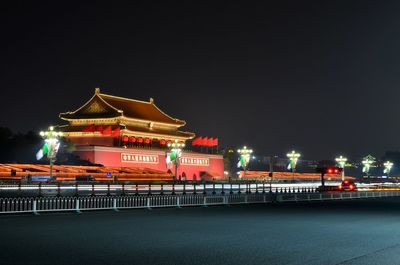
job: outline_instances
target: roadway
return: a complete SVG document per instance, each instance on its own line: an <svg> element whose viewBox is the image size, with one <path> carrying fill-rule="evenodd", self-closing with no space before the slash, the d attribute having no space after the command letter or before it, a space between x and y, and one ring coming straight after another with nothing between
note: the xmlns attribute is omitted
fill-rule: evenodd
<svg viewBox="0 0 400 265"><path fill-rule="evenodd" d="M0 234L1 264L72 264L189 264L193 265L202 264L325 264L400 264L400 198L368 199L366 200L279 204L182 208L178 209L131 210L115 212L110 211L98 212L42 214L38 216L28 215L9 215L0 217Z"/></svg>

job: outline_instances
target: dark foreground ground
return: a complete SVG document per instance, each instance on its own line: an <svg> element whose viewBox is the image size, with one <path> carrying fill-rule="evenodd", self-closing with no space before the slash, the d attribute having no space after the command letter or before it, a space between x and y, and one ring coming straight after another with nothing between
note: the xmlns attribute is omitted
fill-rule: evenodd
<svg viewBox="0 0 400 265"><path fill-rule="evenodd" d="M0 216L0 264L145 264L241 264L382 264L400 264L400 199L373 199L366 201L348 201L312 203L195 208L141 210L96 212L44 214L39 216L25 215Z"/></svg>

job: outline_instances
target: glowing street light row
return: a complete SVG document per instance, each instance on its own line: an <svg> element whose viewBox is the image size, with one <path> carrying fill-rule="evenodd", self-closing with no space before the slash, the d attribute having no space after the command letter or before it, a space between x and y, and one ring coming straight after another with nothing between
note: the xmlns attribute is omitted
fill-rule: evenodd
<svg viewBox="0 0 400 265"><path fill-rule="evenodd" d="M59 142L58 138L63 136L63 133L61 132L54 131L54 127L50 126L48 131L41 131L40 134L45 140L46 143L42 149L47 149L45 153L50 161L50 177L52 177L52 166L56 158L56 156L59 146ZM175 178L176 178L179 159L182 153L182 150L185 146L185 144L175 140L175 142L169 143L168 146L172 152L170 154L171 162L175 162ZM237 167L242 167L244 170L244 174L249 163L253 150L248 148L245 146L241 149L236 150L240 155L240 159ZM286 155L289 159L288 169L295 173L298 160L300 158L301 154L293 150ZM368 154L361 162L364 166L362 171L368 175L370 168L375 162L375 158ZM341 155L334 159L342 169L342 180L344 180L345 173L344 172L345 165L347 161L347 158ZM385 168L383 172L389 175L393 165L392 161L387 161L383 164ZM43 157L43 150L41 155Z"/></svg>
<svg viewBox="0 0 400 265"><path fill-rule="evenodd" d="M244 145L243 149L238 149L238 153L240 154L240 160L237 167L243 167L244 171L245 171L248 164L250 160L250 155L253 151L245 146ZM296 167L299 157L300 159L301 154L293 150L289 153L286 154L289 160L288 170L295 172ZM368 174L371 166L376 162L374 157L370 155L364 157L361 163L364 165L363 170L364 173ZM342 170L342 180L344 180L345 174L345 166L348 159L341 155L334 159ZM384 169L383 173L390 175L390 172L394 164L390 161L386 161L383 165L384 165Z"/></svg>

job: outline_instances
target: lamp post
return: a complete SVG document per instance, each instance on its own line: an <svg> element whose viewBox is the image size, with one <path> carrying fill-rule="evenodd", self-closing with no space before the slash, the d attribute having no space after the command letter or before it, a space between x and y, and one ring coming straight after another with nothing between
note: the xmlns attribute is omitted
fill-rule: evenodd
<svg viewBox="0 0 400 265"><path fill-rule="evenodd" d="M373 156L369 155L365 157L364 157L362 161L362 163L364 166L362 170L362 172L366 173L368 178L369 174L370 168L375 162L375 158Z"/></svg>
<svg viewBox="0 0 400 265"><path fill-rule="evenodd" d="M269 158L269 185L270 192L272 192L272 185L273 175L274 167L273 169L274 163L274 156L271 155Z"/></svg>
<svg viewBox="0 0 400 265"><path fill-rule="evenodd" d="M292 172L292 180L294 183L294 174L295 172L298 159L301 155L293 150L292 152L287 154L287 158L288 157L290 161L289 160L288 170L289 168Z"/></svg>
<svg viewBox="0 0 400 265"><path fill-rule="evenodd" d="M297 154L294 150L292 152L287 154L287 158L288 157L290 161L289 162L288 169L289 169L294 173L296 169L297 162L300 156L301 156L298 152Z"/></svg>
<svg viewBox="0 0 400 265"><path fill-rule="evenodd" d="M342 181L344 181L345 173L345 163L347 162L347 158L342 156L341 154L340 156L335 159L336 161L342 169Z"/></svg>
<svg viewBox="0 0 400 265"><path fill-rule="evenodd" d="M169 157L170 155L170 160L174 163L175 167L175 169L174 182L175 182L177 178L179 162L179 158L181 157L182 151L182 150L185 146L185 144L183 143L178 142L178 140L176 140L172 143L168 143L168 147L172 150L169 151L171 151Z"/></svg>
<svg viewBox="0 0 400 265"><path fill-rule="evenodd" d="M62 136L64 134L61 132L54 131L54 127L50 126L48 131L41 131L40 134L44 139L45 143L42 149L43 154L46 154L50 164L50 177L51 181L53 179L53 175L52 171L54 162L56 161L56 157L59 147L60 144L58 138Z"/></svg>
<svg viewBox="0 0 400 265"><path fill-rule="evenodd" d="M384 164L384 168L385 168L383 172L383 173L387 173L388 178L390 177L390 173L392 166L393 168L393 163L389 161L386 161Z"/></svg>
<svg viewBox="0 0 400 265"><path fill-rule="evenodd" d="M242 167L244 171L243 178L245 177L247 167L250 160L251 155L253 152L253 150L252 149L248 149L245 145L242 149L238 149L237 152L239 153L240 157L239 164L238 162L238 167Z"/></svg>

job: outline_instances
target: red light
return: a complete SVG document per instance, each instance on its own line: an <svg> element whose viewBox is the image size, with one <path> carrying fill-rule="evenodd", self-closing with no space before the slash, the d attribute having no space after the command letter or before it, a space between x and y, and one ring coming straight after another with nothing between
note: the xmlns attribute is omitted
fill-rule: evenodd
<svg viewBox="0 0 400 265"><path fill-rule="evenodd" d="M351 190L355 187L352 185L349 186L350 190Z"/></svg>
<svg viewBox="0 0 400 265"><path fill-rule="evenodd" d="M332 173L332 169L329 168L328 171L328 173Z"/></svg>
<svg viewBox="0 0 400 265"><path fill-rule="evenodd" d="M345 184L346 182L346 184L350 182L346 181L348 180L344 181Z"/></svg>
<svg viewBox="0 0 400 265"><path fill-rule="evenodd" d="M340 171L337 169L335 169L334 172L337 173Z"/></svg>
<svg viewBox="0 0 400 265"><path fill-rule="evenodd" d="M338 188L340 191L342 189L342 185L339 185Z"/></svg>

